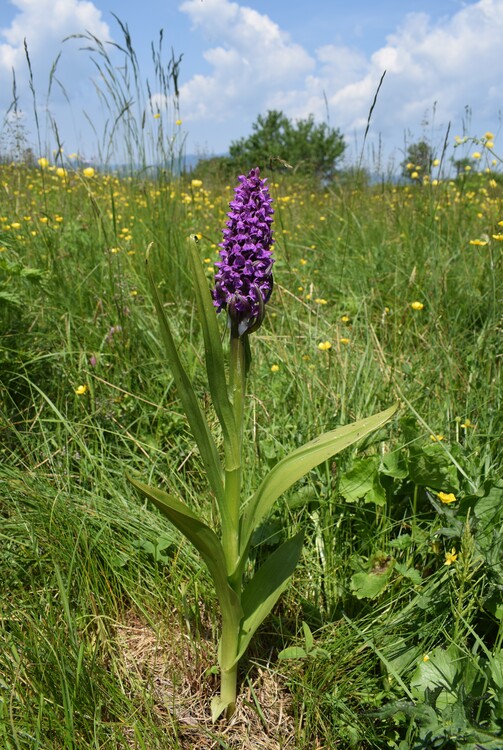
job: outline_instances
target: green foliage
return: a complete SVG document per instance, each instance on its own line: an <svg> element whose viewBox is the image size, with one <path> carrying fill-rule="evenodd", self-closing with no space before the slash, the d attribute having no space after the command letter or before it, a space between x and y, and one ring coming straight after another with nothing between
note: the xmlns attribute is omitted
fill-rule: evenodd
<svg viewBox="0 0 503 750"><path fill-rule="evenodd" d="M283 168L299 175L310 175L322 180L332 180L335 174L337 163L344 153L345 143L339 130L331 128L325 123L316 124L313 116L293 122L280 111L270 110L265 116L259 115L252 127L252 135L231 143L229 150L229 158L226 162L235 172L246 171L253 166Z"/></svg>

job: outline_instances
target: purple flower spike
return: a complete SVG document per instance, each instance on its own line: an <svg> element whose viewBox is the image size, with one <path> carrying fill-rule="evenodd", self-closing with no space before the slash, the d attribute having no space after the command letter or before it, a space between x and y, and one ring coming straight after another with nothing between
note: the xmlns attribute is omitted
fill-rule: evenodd
<svg viewBox="0 0 503 750"><path fill-rule="evenodd" d="M220 261L216 263L215 286L212 293L215 306L218 312L227 309L233 334L239 336L257 329L263 321L265 304L269 299L273 288L272 266L274 262L271 250L273 240L271 227L273 219L272 201L266 180L260 178L259 167L251 170L248 175L239 177L240 184L235 190L235 198L229 205L230 209L223 235L224 239L220 246Z"/></svg>

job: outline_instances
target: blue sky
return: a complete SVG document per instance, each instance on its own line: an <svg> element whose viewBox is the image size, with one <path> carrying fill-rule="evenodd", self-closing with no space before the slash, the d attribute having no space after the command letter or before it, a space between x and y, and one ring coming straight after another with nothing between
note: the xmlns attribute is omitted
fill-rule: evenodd
<svg viewBox="0 0 503 750"><path fill-rule="evenodd" d="M405 145L425 135L439 151L451 122L450 141L466 127L470 135L481 136L487 131L495 132L497 150L503 95L503 0L369 1L316 0L310 3L291 0L134 0L0 0L0 110L5 113L12 99L12 67L16 72L20 119L32 142L36 140L23 44L26 38L34 75L39 119L42 129L42 151L50 144L43 131L55 122L67 152L78 151L91 159L97 151L91 125L100 133L104 126L103 108L95 94L96 69L76 41L63 42L64 37L89 31L102 41L122 43L122 36L113 12L128 25L144 76L153 81L149 47L163 27L166 48L183 55L180 73L180 126L174 125L178 113L152 88L154 109L159 109L167 137L185 141L186 152L211 155L225 152L230 142L248 134L258 114L278 108L294 119L312 115L341 129L348 144L348 158L355 158L360 151L369 110L383 70L387 71L375 108L364 158L373 163L382 149L382 167L402 161ZM49 101L46 96L52 62L62 50ZM147 125L154 133L160 122L149 120ZM12 113L6 125L12 128Z"/></svg>

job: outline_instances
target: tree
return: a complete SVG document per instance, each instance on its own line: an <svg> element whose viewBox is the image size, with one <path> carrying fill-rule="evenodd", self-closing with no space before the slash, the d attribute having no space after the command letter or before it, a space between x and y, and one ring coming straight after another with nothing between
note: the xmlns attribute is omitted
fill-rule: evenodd
<svg viewBox="0 0 503 750"><path fill-rule="evenodd" d="M274 166L292 170L297 173L313 175L323 180L331 180L335 173L336 162L343 154L346 144L339 130L329 127L326 123L316 124L313 116L292 122L281 111L271 110L265 116L259 115L252 127L252 135L231 143L229 150L229 159L237 170L245 171L254 166Z"/></svg>
<svg viewBox="0 0 503 750"><path fill-rule="evenodd" d="M459 177L472 169L472 160L468 157L461 157L463 158L456 159L452 158L452 162L456 170L456 176Z"/></svg>
<svg viewBox="0 0 503 750"><path fill-rule="evenodd" d="M432 148L426 141L423 140L410 145L407 149L407 154L402 163L402 175L411 178L414 173L417 173L417 176L422 178L426 175L430 176L434 160L434 156Z"/></svg>

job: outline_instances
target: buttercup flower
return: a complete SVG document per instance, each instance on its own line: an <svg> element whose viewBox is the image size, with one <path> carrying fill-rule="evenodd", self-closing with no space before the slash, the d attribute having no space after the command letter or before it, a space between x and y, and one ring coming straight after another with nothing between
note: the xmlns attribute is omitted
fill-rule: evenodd
<svg viewBox="0 0 503 750"><path fill-rule="evenodd" d="M331 349L332 348L332 344L328 341L323 341L325 342L320 342L318 345L318 349L321 351L327 351Z"/></svg>
<svg viewBox="0 0 503 750"><path fill-rule="evenodd" d="M251 169L248 175L239 177L240 184L235 190L235 199L231 202L226 227L223 231L223 241L220 245L220 261L216 262L215 286L213 293L214 304L218 311L227 310L234 335L240 336L247 332L255 331L262 322L264 315L264 305L269 300L273 286L272 268L273 262L271 247L273 243L272 230L272 202L266 180L260 178L259 168Z"/></svg>
<svg viewBox="0 0 503 750"><path fill-rule="evenodd" d="M411 303L411 308L414 310L419 311L423 309L424 308L424 304L418 301L415 301Z"/></svg>
<svg viewBox="0 0 503 750"><path fill-rule="evenodd" d="M75 390L75 394L78 395L84 395L87 391L88 389L87 385L79 385Z"/></svg>
<svg viewBox="0 0 503 750"><path fill-rule="evenodd" d="M449 504L455 502L456 502L456 496L452 493L446 493L441 491L437 493L437 494L441 502L445 504Z"/></svg>

